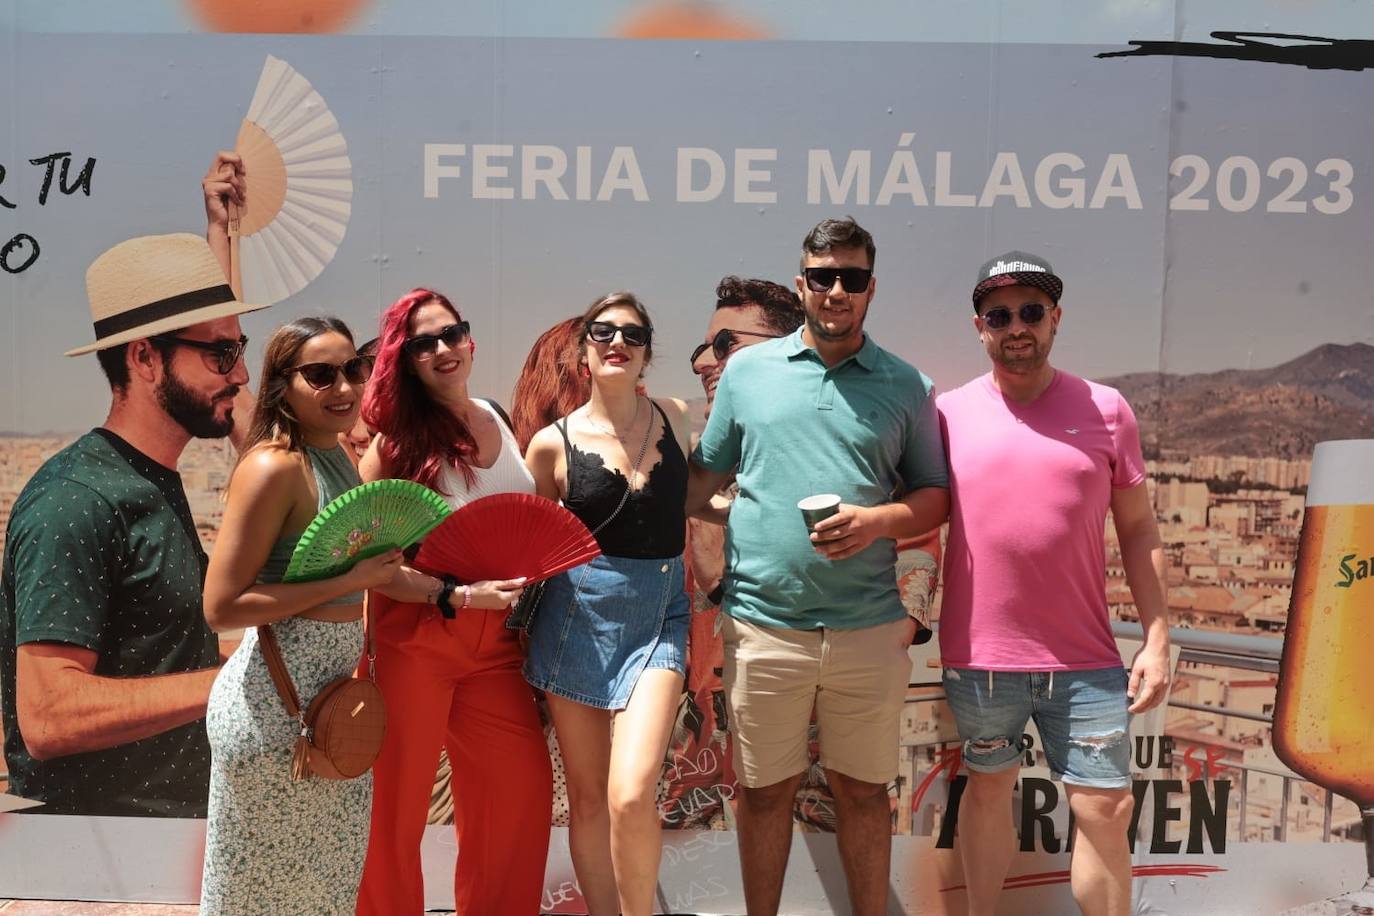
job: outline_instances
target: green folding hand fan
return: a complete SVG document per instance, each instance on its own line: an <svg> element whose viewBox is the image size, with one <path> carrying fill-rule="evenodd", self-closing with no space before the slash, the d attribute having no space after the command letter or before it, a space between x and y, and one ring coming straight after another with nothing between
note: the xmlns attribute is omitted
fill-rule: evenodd
<svg viewBox="0 0 1374 916"><path fill-rule="evenodd" d="M363 484L340 495L322 509L300 537L283 578L284 582L304 582L334 577L347 571L358 562L389 550L407 547L421 539L449 515L451 511L443 497L423 485L406 480L384 479Z"/></svg>

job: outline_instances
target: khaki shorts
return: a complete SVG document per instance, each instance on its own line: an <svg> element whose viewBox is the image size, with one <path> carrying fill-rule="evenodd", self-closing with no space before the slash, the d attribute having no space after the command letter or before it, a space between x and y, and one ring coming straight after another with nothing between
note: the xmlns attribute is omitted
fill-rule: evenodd
<svg viewBox="0 0 1374 916"><path fill-rule="evenodd" d="M808 730L813 710L818 724L821 765L860 781L886 785L897 775L899 722L911 671L907 642L908 618L857 630L816 629L800 630L760 626L722 614L724 665L723 680L733 736L733 760L737 778L748 788L768 787L805 771L810 764Z"/></svg>

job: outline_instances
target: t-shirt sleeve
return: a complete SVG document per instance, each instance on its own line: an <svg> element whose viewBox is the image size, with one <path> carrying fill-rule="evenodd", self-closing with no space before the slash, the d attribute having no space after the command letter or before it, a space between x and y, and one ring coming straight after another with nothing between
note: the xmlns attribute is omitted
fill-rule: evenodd
<svg viewBox="0 0 1374 916"><path fill-rule="evenodd" d="M731 366L728 365L718 384L707 423L692 456L693 461L708 470L716 472L727 472L737 467L741 454L741 433L733 403Z"/></svg>
<svg viewBox="0 0 1374 916"><path fill-rule="evenodd" d="M100 495L80 484L61 480L50 486L12 518L9 535L13 540L15 644L49 641L65 643L99 651L103 629L111 611L109 599L119 575L118 546L123 541L119 520L111 507Z"/></svg>
<svg viewBox="0 0 1374 916"><path fill-rule="evenodd" d="M1113 470L1112 483L1113 489L1126 489L1136 486L1145 479L1146 473L1137 421L1133 411L1125 399L1118 394L1116 418L1113 435L1116 456Z"/></svg>
<svg viewBox="0 0 1374 916"><path fill-rule="evenodd" d="M934 398L943 451L948 469L950 449L949 444L950 438L948 413L951 402L949 393L945 392Z"/></svg>
<svg viewBox="0 0 1374 916"><path fill-rule="evenodd" d="M929 381L922 377L921 401L915 408L912 422L908 424L907 440L904 446L899 469L906 487L911 490L927 487L949 487L946 456L941 431L941 421L937 410L935 392Z"/></svg>

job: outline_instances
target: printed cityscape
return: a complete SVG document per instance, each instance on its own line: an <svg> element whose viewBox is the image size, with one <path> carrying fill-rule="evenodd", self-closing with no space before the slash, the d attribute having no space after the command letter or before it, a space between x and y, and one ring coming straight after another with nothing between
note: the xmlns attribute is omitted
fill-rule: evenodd
<svg viewBox="0 0 1374 916"><path fill-rule="evenodd" d="M1357 807L1294 775L1272 752L1270 734L1277 678L1273 663L1284 632L1310 466L1308 458L1223 454L1186 455L1175 447L1147 461L1149 485L1169 560L1169 611L1174 627L1269 641L1270 651L1249 656L1270 659L1268 665L1236 660L1246 649L1189 654L1178 664L1164 731L1175 743L1169 772L1152 772L1151 777L1232 782L1224 801L1229 841L1362 840ZM902 724L902 771L896 786L896 829L901 833L939 835L945 806L939 792L924 793L921 787L959 745L952 720L940 697L938 664L932 658L929 672L918 672ZM226 442L197 440L190 444L179 467L203 543L212 548L234 456ZM34 436L0 436L0 548L14 501L36 469L74 437L54 434ZM1110 522L1107 528L1107 583L1109 607L1114 618L1127 624L1137 620ZM1173 801L1182 807L1182 820L1167 827L1179 836L1188 832L1190 795L1186 790ZM1147 411L1140 411L1146 443L1161 431L1151 428ZM827 812L818 810L811 821L824 826Z"/></svg>

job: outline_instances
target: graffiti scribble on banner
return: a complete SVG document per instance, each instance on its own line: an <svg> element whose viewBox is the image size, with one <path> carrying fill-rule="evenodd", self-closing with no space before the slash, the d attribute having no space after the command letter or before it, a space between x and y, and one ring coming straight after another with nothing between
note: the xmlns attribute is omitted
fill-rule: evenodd
<svg viewBox="0 0 1374 916"><path fill-rule="evenodd" d="M1202 57L1276 63L1304 66L1310 69L1338 69L1358 71L1374 67L1374 41L1278 33L1223 31L1211 31L1211 37L1219 39L1221 43L1171 41L1131 41L1132 50L1098 53L1097 58L1156 56ZM1272 39L1283 44L1262 40Z"/></svg>

